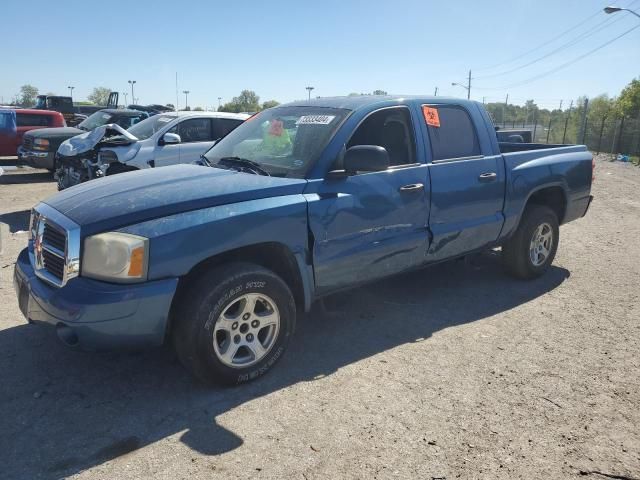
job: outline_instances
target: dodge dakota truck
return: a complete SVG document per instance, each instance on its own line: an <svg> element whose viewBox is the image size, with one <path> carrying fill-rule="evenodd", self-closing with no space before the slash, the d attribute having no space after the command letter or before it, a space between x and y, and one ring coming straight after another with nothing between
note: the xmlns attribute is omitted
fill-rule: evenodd
<svg viewBox="0 0 640 480"><path fill-rule="evenodd" d="M182 165L131 172L74 186L34 206L28 247L20 253L15 266L14 282L21 310L29 322L54 325L58 338L71 347L89 349L151 346L172 342L181 361L196 377L209 382L237 384L262 376L281 358L293 333L297 312L308 311L315 300L336 291L489 248L501 247L506 269L517 278L528 279L543 275L553 260L559 243L559 226L584 216L591 202L593 160L585 146L498 143L493 125L481 103L436 97L365 97L325 98L288 104L263 111L233 130L203 155L202 165Z"/></svg>

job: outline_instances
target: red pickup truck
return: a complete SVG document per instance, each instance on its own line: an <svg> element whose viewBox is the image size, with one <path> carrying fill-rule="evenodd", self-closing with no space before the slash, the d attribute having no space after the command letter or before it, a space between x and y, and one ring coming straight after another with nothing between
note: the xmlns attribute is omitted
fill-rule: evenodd
<svg viewBox="0 0 640 480"><path fill-rule="evenodd" d="M18 147L21 145L24 133L30 130L51 127L64 127L66 124L63 116L60 112L29 109L0 109L0 156L16 156Z"/></svg>

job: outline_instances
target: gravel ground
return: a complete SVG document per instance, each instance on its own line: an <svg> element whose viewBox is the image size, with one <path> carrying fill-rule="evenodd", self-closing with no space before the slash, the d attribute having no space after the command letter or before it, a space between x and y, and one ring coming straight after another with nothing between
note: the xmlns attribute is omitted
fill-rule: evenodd
<svg viewBox="0 0 640 480"><path fill-rule="evenodd" d="M598 161L595 200L587 217L561 228L561 243L553 268L543 278L530 282L514 281L502 273L498 254L491 253L442 265L361 288L332 299L327 312L316 311L300 321L290 349L276 369L258 382L232 389L207 389L192 382L169 350L99 354L73 352L60 345L51 330L26 324L18 309L11 279L14 259L26 243L27 209L56 190L46 172L31 170L10 170L0 177L0 222L9 223L11 231L0 262L0 477L16 479L65 478L89 479L334 478L502 478L640 478L640 305L638 289L640 282L640 167Z"/></svg>

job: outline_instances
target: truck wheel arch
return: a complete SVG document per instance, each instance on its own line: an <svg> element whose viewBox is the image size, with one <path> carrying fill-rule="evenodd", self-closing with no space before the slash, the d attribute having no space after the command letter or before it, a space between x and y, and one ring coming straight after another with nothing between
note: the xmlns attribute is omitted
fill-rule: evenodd
<svg viewBox="0 0 640 480"><path fill-rule="evenodd" d="M554 211L558 219L558 223L562 224L565 216L567 204L567 197L565 189L560 185L555 184L551 185L542 186L532 191L529 195L523 207L519 218L522 219L522 215L529 205L534 204L548 207Z"/></svg>
<svg viewBox="0 0 640 480"><path fill-rule="evenodd" d="M201 261L192 267L188 273L180 278L171 307L170 324L176 307L189 291L189 285L197 281L203 274L211 269L224 263L240 261L244 263L252 263L268 269L277 274L288 286L293 294L297 310L302 311L307 310L310 303L311 289L305 286L303 276L306 272L301 272L299 263L291 249L285 245L277 242L266 242L242 247L215 255ZM171 330L171 325L167 325L167 335Z"/></svg>

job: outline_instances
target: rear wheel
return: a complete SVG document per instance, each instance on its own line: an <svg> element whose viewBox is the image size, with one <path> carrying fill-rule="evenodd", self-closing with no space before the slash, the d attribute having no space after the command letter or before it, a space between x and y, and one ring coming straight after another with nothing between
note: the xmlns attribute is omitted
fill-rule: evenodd
<svg viewBox="0 0 640 480"><path fill-rule="evenodd" d="M245 263L235 263L216 267L194 279L188 291L182 295L174 320L173 339L178 357L188 370L205 383L238 384L253 380L266 373L282 356L295 327L295 303L290 290L284 281L271 271L257 265Z"/></svg>
<svg viewBox="0 0 640 480"><path fill-rule="evenodd" d="M539 205L530 205L525 211L516 232L502 247L503 261L508 272L518 278L525 279L530 279L538 277L546 272L553 261L557 251L559 236L558 220L554 211L548 207Z"/></svg>

